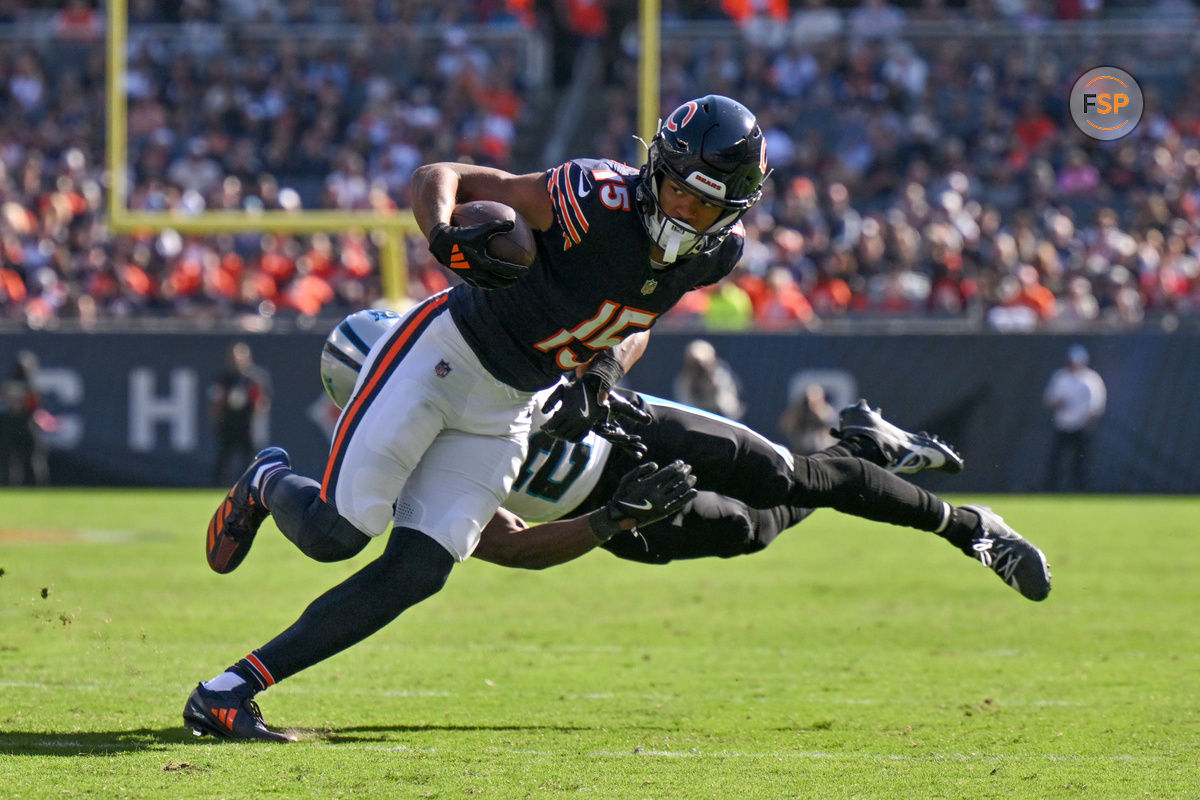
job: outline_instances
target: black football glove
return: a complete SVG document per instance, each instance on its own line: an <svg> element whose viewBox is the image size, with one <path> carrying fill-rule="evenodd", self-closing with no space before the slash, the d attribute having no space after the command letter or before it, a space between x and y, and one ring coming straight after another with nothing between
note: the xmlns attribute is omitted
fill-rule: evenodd
<svg viewBox="0 0 1200 800"><path fill-rule="evenodd" d="M622 425L623 419L639 423L649 423L653 419L649 413L616 392L610 392L607 398L608 412L606 419L594 428L595 432L617 447L626 451L639 460L645 456L648 448L640 436L629 432Z"/></svg>
<svg viewBox="0 0 1200 800"><path fill-rule="evenodd" d="M491 237L512 230L515 224L510 220L496 220L475 225L458 227L440 223L434 227L429 236L429 250L441 264L451 269L470 285L485 289L508 288L528 272L529 267L497 259L487 254L486 246Z"/></svg>
<svg viewBox="0 0 1200 800"><path fill-rule="evenodd" d="M607 350L596 354L588 364L585 373L567 383L558 385L543 405L542 411L549 414L556 405L560 406L542 427L543 431L556 438L576 443L580 442L589 432L609 420L609 404L601 401L620 380L625 373L622 363L612 352Z"/></svg>
<svg viewBox="0 0 1200 800"><path fill-rule="evenodd" d="M558 439L578 443L594 428L607 420L609 407L598 398L605 388L603 379L598 375L587 373L566 383L560 383L542 406L542 412L549 413L557 405L557 409L542 427L542 431Z"/></svg>
<svg viewBox="0 0 1200 800"><path fill-rule="evenodd" d="M677 459L661 469L653 461L640 464L622 478L611 500L602 508L588 515L593 534L602 541L607 541L620 530L620 521L633 518L636 527L659 521L679 511L696 496L696 479L689 465Z"/></svg>

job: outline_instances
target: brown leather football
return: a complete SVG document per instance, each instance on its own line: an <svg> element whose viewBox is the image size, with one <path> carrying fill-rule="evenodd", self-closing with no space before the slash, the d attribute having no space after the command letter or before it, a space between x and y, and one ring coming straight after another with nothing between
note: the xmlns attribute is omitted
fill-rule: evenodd
<svg viewBox="0 0 1200 800"><path fill-rule="evenodd" d="M491 257L511 263L527 266L532 263L536 255L536 247L532 231L528 223L512 208L496 201L474 201L456 206L452 213L450 224L454 226L468 226L496 220L512 220L515 224L511 231L495 235L488 240L487 252Z"/></svg>

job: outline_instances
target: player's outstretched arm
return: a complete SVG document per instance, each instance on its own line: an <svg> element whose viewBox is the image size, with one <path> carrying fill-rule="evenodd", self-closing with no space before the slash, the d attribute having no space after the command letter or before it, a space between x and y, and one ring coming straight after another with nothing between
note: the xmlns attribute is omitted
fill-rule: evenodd
<svg viewBox="0 0 1200 800"><path fill-rule="evenodd" d="M570 561L603 544L593 533L586 516L554 521L530 527L519 517L501 507L482 531L481 539L472 556L501 566L528 569L543 569ZM628 528L633 528L633 522L629 520Z"/></svg>
<svg viewBox="0 0 1200 800"><path fill-rule="evenodd" d="M656 522L680 511L696 496L695 480L689 465L676 461L660 469L652 462L641 464L623 477L612 499L602 507L582 516L529 527L517 516L501 508L484 529L473 556L502 566L541 570L574 559L607 541L616 533Z"/></svg>

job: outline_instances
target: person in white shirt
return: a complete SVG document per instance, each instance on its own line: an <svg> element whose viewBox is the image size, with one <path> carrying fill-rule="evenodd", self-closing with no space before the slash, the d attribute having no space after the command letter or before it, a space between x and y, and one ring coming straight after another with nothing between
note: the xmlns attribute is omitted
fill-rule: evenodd
<svg viewBox="0 0 1200 800"><path fill-rule="evenodd" d="M1106 409L1106 387L1100 375L1089 367L1089 354L1085 347L1075 343L1067 351L1066 365L1054 372L1044 392L1043 402L1052 411L1055 433L1045 485L1050 490L1069 489L1084 492L1087 488L1085 474L1093 430Z"/></svg>

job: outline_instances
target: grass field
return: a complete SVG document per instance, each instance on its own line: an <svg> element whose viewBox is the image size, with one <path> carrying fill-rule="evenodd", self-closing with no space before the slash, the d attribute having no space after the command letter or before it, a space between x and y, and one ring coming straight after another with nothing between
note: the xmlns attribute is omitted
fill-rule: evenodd
<svg viewBox="0 0 1200 800"><path fill-rule="evenodd" d="M21 798L653 798L762 800L784 798L1200 798L1200 653L1195 625L1200 602L1200 498L987 498L1012 523L1045 549L1054 567L1055 589L1045 604L1030 603L933 536L822 512L756 557L652 567L622 562L601 552L538 574L471 562L457 569L446 589L368 641L279 685L258 698L270 724L297 729L304 740L290 745L217 742L185 732L179 715L189 690L288 625L308 601L373 557L378 543L353 562L329 566L308 562L268 524L244 566L228 577L209 573L202 552L202 533L220 492L116 491L6 491L0 498L0 797Z"/></svg>

